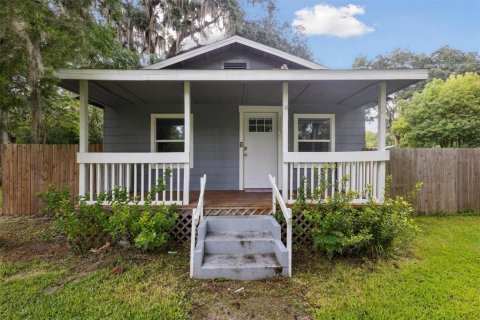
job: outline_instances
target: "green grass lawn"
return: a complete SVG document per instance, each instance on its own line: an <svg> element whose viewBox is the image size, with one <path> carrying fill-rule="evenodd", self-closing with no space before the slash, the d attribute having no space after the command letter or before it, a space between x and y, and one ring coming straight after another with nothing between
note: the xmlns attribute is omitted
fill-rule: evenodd
<svg viewBox="0 0 480 320"><path fill-rule="evenodd" d="M417 217L417 223L423 231L406 255L378 263L338 259L331 262L313 255L297 254L294 258L294 277L290 279L277 279L255 282L190 280L188 276L188 250L182 249L177 253L143 254L115 249L100 255L88 254L82 256L71 254L62 241L47 241L41 238L42 230L48 228L48 222L40 219L0 218L0 319L179 319L185 318L204 319L422 319L478 319L480 314L480 216Z"/></svg>

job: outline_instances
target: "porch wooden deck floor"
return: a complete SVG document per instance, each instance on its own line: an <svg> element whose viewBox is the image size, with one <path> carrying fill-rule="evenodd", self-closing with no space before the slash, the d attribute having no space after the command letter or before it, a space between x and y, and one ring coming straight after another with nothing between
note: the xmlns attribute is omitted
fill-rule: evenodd
<svg viewBox="0 0 480 320"><path fill-rule="evenodd" d="M204 206L207 208L236 207L244 208L249 207L266 208L272 206L272 192L247 192L240 190L206 190L204 196ZM190 204L186 207L196 207L198 202L199 195L199 191L190 191Z"/></svg>

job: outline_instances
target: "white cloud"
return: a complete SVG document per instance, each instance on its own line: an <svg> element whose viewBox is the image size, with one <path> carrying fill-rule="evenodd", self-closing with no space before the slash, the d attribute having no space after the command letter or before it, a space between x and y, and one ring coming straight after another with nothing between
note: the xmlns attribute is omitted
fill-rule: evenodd
<svg viewBox="0 0 480 320"><path fill-rule="evenodd" d="M326 35L344 38L355 36L360 36L374 31L374 29L366 25L354 16L365 14L365 9L359 6L351 4L343 7L336 7L325 4L314 5L314 8L306 7L295 12L296 17L293 21L293 25L296 26L302 27L305 34L310 35Z"/></svg>

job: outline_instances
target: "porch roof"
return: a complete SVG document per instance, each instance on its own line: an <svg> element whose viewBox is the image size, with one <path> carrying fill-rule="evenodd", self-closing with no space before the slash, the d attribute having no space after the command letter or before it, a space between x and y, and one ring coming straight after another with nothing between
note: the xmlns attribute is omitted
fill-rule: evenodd
<svg viewBox="0 0 480 320"><path fill-rule="evenodd" d="M289 82L289 104L328 103L349 107L357 107L370 104L375 105L378 98L377 82L386 80L387 94L391 94L420 81L428 79L428 71L424 69L358 70L333 70L329 69L315 70L150 70L106 70L84 69L62 69L55 72L60 81L60 86L73 92L79 93L79 80L89 80L89 102L98 106L134 105L139 104L167 104L183 102L183 81L191 81L192 104L222 104L281 105L282 93L281 82Z"/></svg>

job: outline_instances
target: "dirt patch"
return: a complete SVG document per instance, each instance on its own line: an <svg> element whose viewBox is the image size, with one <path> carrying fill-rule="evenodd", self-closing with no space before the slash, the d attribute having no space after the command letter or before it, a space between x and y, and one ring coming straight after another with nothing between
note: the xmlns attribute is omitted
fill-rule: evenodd
<svg viewBox="0 0 480 320"><path fill-rule="evenodd" d="M283 278L275 278L270 280L260 281L195 281L192 296L193 303L192 314L192 318L197 319L311 319L305 311L307 309L306 303L303 299L304 295L304 290L300 284L291 279Z"/></svg>
<svg viewBox="0 0 480 320"><path fill-rule="evenodd" d="M28 261L36 258L40 258L48 260L56 259L67 255L69 251L68 244L62 239L49 240L45 239L44 234L51 226L50 220L44 218L32 217L0 217L0 251L2 260L6 262L23 261Z"/></svg>
<svg viewBox="0 0 480 320"><path fill-rule="evenodd" d="M0 251L2 255L2 259L7 262L20 261L28 261L36 258L40 258L49 260L64 256L68 254L69 248L65 241L57 240L47 240L43 238L43 233L50 228L51 223L48 219L29 217L14 218L2 217L0 223Z"/></svg>

